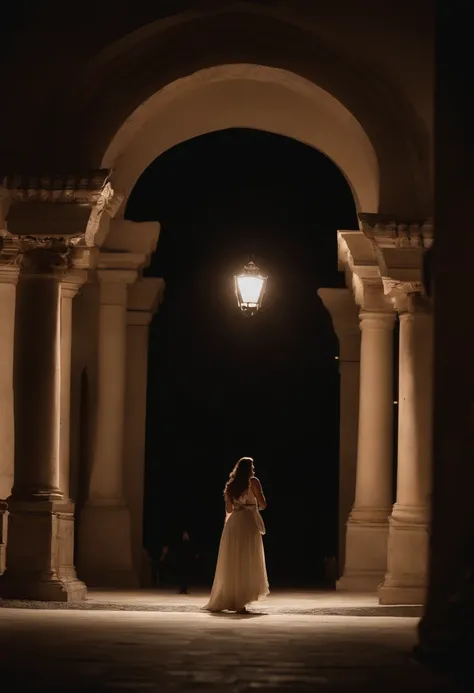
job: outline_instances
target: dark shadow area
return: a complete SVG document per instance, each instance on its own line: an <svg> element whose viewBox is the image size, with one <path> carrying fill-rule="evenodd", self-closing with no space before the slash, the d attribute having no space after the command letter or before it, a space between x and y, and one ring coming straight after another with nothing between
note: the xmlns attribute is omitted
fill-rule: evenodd
<svg viewBox="0 0 474 693"><path fill-rule="evenodd" d="M252 455L269 503L264 516L267 528L265 543L271 585L313 585L322 583L324 556L337 554L338 437L339 433L339 377L336 358L338 347L329 316L316 293L319 287L343 286L337 267L336 229L358 228L354 203L349 186L338 168L319 152L290 139L258 131L234 129L210 134L183 143L163 154L141 176L129 200L125 217L135 221L159 220L162 224L161 237L147 275L164 277L167 285L164 303L151 326L148 392L147 459L145 494L145 545L156 552L163 543L172 543L183 528L188 530L197 547L195 582L210 583L224 517L222 489L233 464L241 455ZM244 318L238 309L233 292L232 274L244 265L250 253L269 278L263 308L254 318ZM172 550L168 569L172 574Z"/></svg>

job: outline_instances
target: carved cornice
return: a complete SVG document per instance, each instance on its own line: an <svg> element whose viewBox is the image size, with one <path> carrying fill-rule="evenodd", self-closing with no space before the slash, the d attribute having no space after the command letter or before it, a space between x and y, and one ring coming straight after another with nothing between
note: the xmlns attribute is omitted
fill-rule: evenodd
<svg viewBox="0 0 474 693"><path fill-rule="evenodd" d="M81 235L85 246L93 247L103 213L113 217L123 198L114 193L109 180L111 171L104 169L98 169L85 174L67 175L40 175L20 174L0 177L0 195L3 190L3 218L7 220L7 227L13 234L24 235L71 236Z"/></svg>
<svg viewBox="0 0 474 693"><path fill-rule="evenodd" d="M81 174L58 174L54 175L48 174L39 175L29 174L17 174L6 176L0 176L0 185L8 191L8 196L11 202L44 203L65 203L94 205L99 201L105 188L109 185L110 171L106 169L99 169Z"/></svg>
<svg viewBox="0 0 474 693"><path fill-rule="evenodd" d="M16 236L5 232L0 238L0 264L17 266L24 272L41 274L59 271L67 271L69 264L69 256L72 249L82 240L81 236L76 237Z"/></svg>
<svg viewBox="0 0 474 693"><path fill-rule="evenodd" d="M385 215L365 213L359 213L359 219L363 233L367 238L380 248L429 248L433 242L433 223L431 219L423 220L402 220Z"/></svg>

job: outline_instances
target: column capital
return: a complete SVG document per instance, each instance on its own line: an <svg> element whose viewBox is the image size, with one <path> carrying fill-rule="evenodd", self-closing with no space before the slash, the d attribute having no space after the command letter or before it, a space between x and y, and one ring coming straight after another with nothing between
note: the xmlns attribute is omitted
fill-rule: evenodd
<svg viewBox="0 0 474 693"><path fill-rule="evenodd" d="M146 267L148 263L148 253L123 252L117 251L119 252L100 252L97 258L97 269L105 271L134 271L136 273Z"/></svg>
<svg viewBox="0 0 474 693"><path fill-rule="evenodd" d="M360 362L360 342L359 315L359 308L356 304L351 290L347 288L322 288L318 290L318 294L331 317L333 327L339 342L339 362Z"/></svg>
<svg viewBox="0 0 474 693"><path fill-rule="evenodd" d="M87 271L72 268L65 273L61 281L61 292L62 296L71 299L73 299L81 287L87 280Z"/></svg>
<svg viewBox="0 0 474 693"><path fill-rule="evenodd" d="M135 283L137 277L137 271L132 269L117 269L112 268L108 269L101 269L97 271L97 277L101 285L119 284L128 285Z"/></svg>
<svg viewBox="0 0 474 693"><path fill-rule="evenodd" d="M1 239L1 256L8 258L9 265L16 265L22 274L59 276L67 270L69 265L69 254L77 239L65 237L37 235L23 236L15 236L7 232Z"/></svg>
<svg viewBox="0 0 474 693"><path fill-rule="evenodd" d="M104 306L108 305L113 306L121 306L126 310L128 287L136 281L137 277L137 271L128 269L103 269L96 272L100 287L100 304Z"/></svg>
<svg viewBox="0 0 474 693"><path fill-rule="evenodd" d="M14 260L5 262L0 252L0 284L10 284L17 285L20 267Z"/></svg>
<svg viewBox="0 0 474 693"><path fill-rule="evenodd" d="M423 283L418 281L401 281L387 278L383 280L384 282L384 289L385 293L392 303L395 309L400 315L412 315L416 313L431 313L431 306L430 301L426 295Z"/></svg>
<svg viewBox="0 0 474 693"><path fill-rule="evenodd" d="M350 289L345 288L320 288L317 293L331 316L334 328L338 336L341 334L354 331L358 331L358 314L359 310Z"/></svg>
<svg viewBox="0 0 474 693"><path fill-rule="evenodd" d="M129 325L139 325L144 326L149 325L153 317L163 300L165 287L164 279L160 278L142 278L131 286L128 293L127 314L127 321Z"/></svg>
<svg viewBox="0 0 474 693"><path fill-rule="evenodd" d="M393 329L396 315L394 311L389 311L385 312L379 311L361 310L359 315L360 325L360 329L369 328L367 329L389 330Z"/></svg>
<svg viewBox="0 0 474 693"><path fill-rule="evenodd" d="M393 312L393 306L384 293L384 287L382 281L379 277L366 277L354 274L352 278L352 282L355 300L362 310L370 313L375 312L388 313Z"/></svg>

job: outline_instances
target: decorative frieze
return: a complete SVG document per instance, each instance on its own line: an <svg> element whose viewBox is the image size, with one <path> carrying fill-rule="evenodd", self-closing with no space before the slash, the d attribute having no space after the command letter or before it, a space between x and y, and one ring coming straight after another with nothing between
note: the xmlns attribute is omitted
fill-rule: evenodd
<svg viewBox="0 0 474 693"><path fill-rule="evenodd" d="M0 225L14 236L52 237L69 238L69 245L81 243L88 247L93 246L104 212L113 217L123 199L114 192L109 180L110 172L104 168L87 173L72 175L42 175L20 174L0 177L0 194L2 198L2 211L1 216L4 221Z"/></svg>
<svg viewBox="0 0 474 693"><path fill-rule="evenodd" d="M400 220L389 216L376 214L364 213L360 213L359 219L363 233L370 240L376 244L379 248L429 248L433 242L433 223L431 219L423 220Z"/></svg>
<svg viewBox="0 0 474 693"><path fill-rule="evenodd" d="M0 176L0 185L7 191L11 202L41 203L72 204L80 204L93 205L99 201L105 189L109 186L110 171L106 169L98 169L86 173L76 174L17 174Z"/></svg>
<svg viewBox="0 0 474 693"><path fill-rule="evenodd" d="M42 274L46 272L57 271L62 272L67 270L70 265L70 252L82 240L81 236L70 237L24 236L15 236L5 232L0 238L0 265L18 266L24 272L32 272L36 274Z"/></svg>

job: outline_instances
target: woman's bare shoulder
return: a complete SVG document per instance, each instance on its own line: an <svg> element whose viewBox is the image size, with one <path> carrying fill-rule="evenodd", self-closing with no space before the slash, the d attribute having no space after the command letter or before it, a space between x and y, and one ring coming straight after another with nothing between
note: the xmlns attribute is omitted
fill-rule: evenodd
<svg viewBox="0 0 474 693"><path fill-rule="evenodd" d="M251 477L250 481L252 485L257 486L261 486L260 480L257 477L253 476L255 477Z"/></svg>

